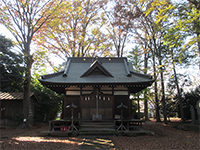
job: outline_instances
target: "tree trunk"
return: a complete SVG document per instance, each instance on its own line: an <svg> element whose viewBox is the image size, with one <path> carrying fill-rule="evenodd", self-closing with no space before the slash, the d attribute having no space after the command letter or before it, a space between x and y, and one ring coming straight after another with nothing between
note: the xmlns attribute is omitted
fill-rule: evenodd
<svg viewBox="0 0 200 150"><path fill-rule="evenodd" d="M24 77L26 78L24 82L24 92L23 107L23 113L24 119L28 120L29 118L28 119L29 115L28 117L29 111L30 97L30 82L28 78L29 77Z"/></svg>
<svg viewBox="0 0 200 150"><path fill-rule="evenodd" d="M156 120L157 122L161 122L160 118L160 114L159 109L160 111L159 105L158 96L157 81L155 81L154 84L155 97L156 107ZM156 68L155 63L155 54L153 54L153 63L154 75L154 79L157 80Z"/></svg>
<svg viewBox="0 0 200 150"><path fill-rule="evenodd" d="M199 42L200 39L199 39L197 43L198 47L198 54L199 52L198 56L199 54L199 60L200 58L200 40ZM197 34L197 38L200 38L200 33L200 32L195 33ZM200 61L199 63L199 71L200 69ZM199 27L200 29L200 24Z"/></svg>
<svg viewBox="0 0 200 150"><path fill-rule="evenodd" d="M29 115L30 97L30 92L31 76L31 67L33 62L32 57L30 54L26 54L25 57L26 55L25 60L26 65L25 74L24 87L24 91L23 106L23 112L24 120L23 120L26 125L26 126L30 127L31 126L30 124L31 120L30 122L29 118L30 120ZM21 127L24 128L24 126Z"/></svg>
<svg viewBox="0 0 200 150"><path fill-rule="evenodd" d="M161 58L161 54L160 53L159 60L159 64L161 67L160 68L161 72L160 73L161 77L161 81L162 95L162 100L163 110L164 122L166 125L167 121L167 117L166 108L165 93L164 79L163 70Z"/></svg>
<svg viewBox="0 0 200 150"><path fill-rule="evenodd" d="M144 104L144 111L145 121L148 121L149 120L148 113L148 101L146 95L147 95L147 91L145 91L144 94L144 99L145 97Z"/></svg>
<svg viewBox="0 0 200 150"><path fill-rule="evenodd" d="M163 107L163 111L164 121L165 125L167 122L167 117L166 108L165 93L164 79L163 70L162 59L161 52L161 48L159 51L159 56L158 56L160 68L161 83L161 85L162 99L161 99Z"/></svg>
<svg viewBox="0 0 200 150"><path fill-rule="evenodd" d="M180 90L177 77L175 65L175 62L173 62L173 67L175 82L177 90L178 97L180 105L181 118L182 122L185 122L185 117L183 107L183 100L182 99Z"/></svg>
<svg viewBox="0 0 200 150"><path fill-rule="evenodd" d="M144 96L144 109L145 121L148 121L149 120L148 115L148 102L147 98L146 94L147 96L147 92L145 89ZM144 63L145 69L144 67L145 71L144 69L144 74L147 74L148 60L147 54L145 52L144 57Z"/></svg>
<svg viewBox="0 0 200 150"><path fill-rule="evenodd" d="M199 22L200 18L199 16L198 19L196 20L198 20L196 24L197 28L197 31L196 31L198 42L197 41L199 55L199 60L200 58L200 29L199 31L200 27L200 20ZM200 10L200 5L198 5L197 9ZM200 69L200 61L199 63L199 71ZM200 3L200 2L199 1L199 3Z"/></svg>

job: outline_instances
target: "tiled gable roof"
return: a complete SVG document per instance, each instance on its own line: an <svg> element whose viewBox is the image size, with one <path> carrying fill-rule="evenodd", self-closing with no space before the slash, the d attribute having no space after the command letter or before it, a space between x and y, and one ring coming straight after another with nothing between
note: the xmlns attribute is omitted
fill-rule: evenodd
<svg viewBox="0 0 200 150"><path fill-rule="evenodd" d="M65 68L63 71L51 74L43 75L41 79L39 80L42 84L59 93L61 93L65 92L65 88L71 86L100 86L104 85L115 86L121 85L129 87L132 89L131 92L136 92L149 86L155 81L150 75L135 72L133 68L133 65L128 61L126 57L122 57L118 58L114 57L99 57L94 58L90 57L71 57L67 60Z"/></svg>
<svg viewBox="0 0 200 150"><path fill-rule="evenodd" d="M63 84L80 83L82 84L87 83L129 83L148 82L154 82L154 80L150 75L134 72L132 64L124 57L120 58L110 57L102 57L98 58L98 60L93 61L93 58L86 58L88 57L83 58L71 57L73 58L68 58L68 60L66 64L65 70L57 73L45 75L40 80L40 82L45 83L43 82L52 84L57 83ZM99 71L99 74L95 73Z"/></svg>
<svg viewBox="0 0 200 150"><path fill-rule="evenodd" d="M0 100L22 100L23 98L23 92L0 92ZM30 97L34 95L34 94L32 91L30 94Z"/></svg>

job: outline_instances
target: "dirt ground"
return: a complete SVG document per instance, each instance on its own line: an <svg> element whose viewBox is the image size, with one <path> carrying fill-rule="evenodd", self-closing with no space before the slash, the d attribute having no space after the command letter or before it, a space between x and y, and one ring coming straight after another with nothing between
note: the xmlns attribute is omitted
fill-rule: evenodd
<svg viewBox="0 0 200 150"><path fill-rule="evenodd" d="M185 128L179 129L180 124L180 120L175 119L173 120L172 118L172 122L171 122L166 125L162 123L158 123L154 120L144 123L143 128L148 131L152 131L156 134L153 136L147 136L127 137L114 137L112 138L113 142L114 143L116 148L120 150L128 150L126 149L134 150L132 149L139 150L146 150L150 149L157 150L171 150L169 149L178 150L200 150L200 136L199 127L195 126L195 127L191 126L190 129L187 125Z"/></svg>
<svg viewBox="0 0 200 150"><path fill-rule="evenodd" d="M120 136L111 136L106 138L111 139L114 144L115 149L120 150L128 150L126 149L134 150L132 149L141 150L146 150L150 149L157 150L167 150L171 149L176 150L200 150L200 137L199 126L180 126L179 120L175 119L166 125L162 123L158 123L153 120L147 122L143 124L143 129L154 132L156 134L153 136L148 135L132 137ZM38 136L40 131L44 131L49 129L48 124L38 124L31 129L20 129L22 130L12 128L8 129L0 129L0 150L12 150L16 149L25 150L57 150L57 149L76 150L81 149L81 147L84 142L84 138L80 136L74 137L49 137L51 136L46 137Z"/></svg>

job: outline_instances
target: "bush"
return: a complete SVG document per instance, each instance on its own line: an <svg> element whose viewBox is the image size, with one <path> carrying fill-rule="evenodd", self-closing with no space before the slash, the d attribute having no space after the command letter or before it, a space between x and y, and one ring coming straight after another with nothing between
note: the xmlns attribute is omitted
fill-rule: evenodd
<svg viewBox="0 0 200 150"><path fill-rule="evenodd" d="M38 80L36 80L32 82L32 84L31 88L33 92L34 92L37 97L38 101L35 105L35 111L34 118L35 122L47 122L56 118L57 114L61 109L62 105L61 104L63 99L63 95L59 95L51 90L47 88L42 85L41 84Z"/></svg>
<svg viewBox="0 0 200 150"><path fill-rule="evenodd" d="M196 113L198 113L197 112L196 105L197 101L200 100L200 86L198 86L195 90L184 94L183 101L183 107L185 115L185 118L188 119L186 120L191 119L191 113L190 106L191 104L194 108ZM196 115L197 118L197 114Z"/></svg>

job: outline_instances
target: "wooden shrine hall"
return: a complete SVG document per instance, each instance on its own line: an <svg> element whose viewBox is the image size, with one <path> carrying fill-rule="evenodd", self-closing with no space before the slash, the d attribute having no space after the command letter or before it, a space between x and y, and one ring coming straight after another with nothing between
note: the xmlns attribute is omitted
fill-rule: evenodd
<svg viewBox="0 0 200 150"><path fill-rule="evenodd" d="M64 93L64 97L62 110L62 114L63 120L67 120L71 119L72 115L71 109L68 109L68 106L73 105L77 107L73 111L73 119L78 120L89 120L93 121L98 120L113 120L121 115L121 110L117 107L121 104L127 107L123 111L123 119L132 119L132 107L131 102L129 98L131 93L136 93L152 85L154 81L150 75L138 73L134 71L132 64L124 57L119 58L113 57L72 57L67 60L64 70L60 72L52 74L45 75L39 80L43 85L60 94Z"/></svg>

